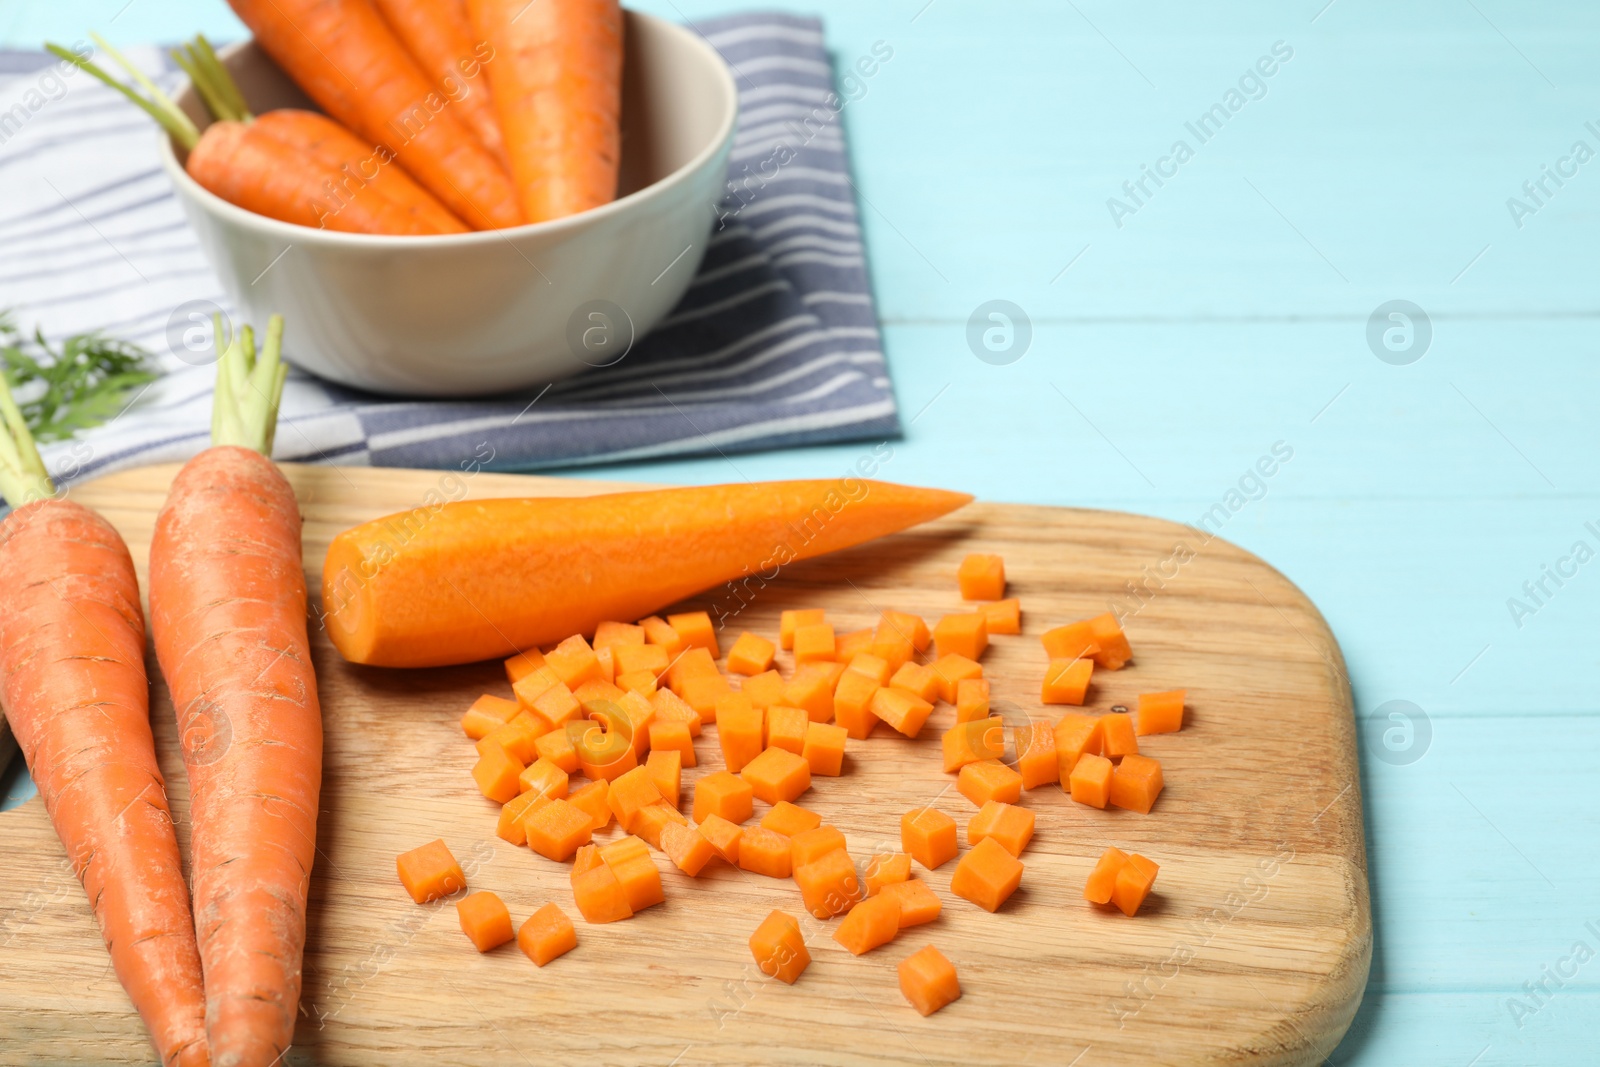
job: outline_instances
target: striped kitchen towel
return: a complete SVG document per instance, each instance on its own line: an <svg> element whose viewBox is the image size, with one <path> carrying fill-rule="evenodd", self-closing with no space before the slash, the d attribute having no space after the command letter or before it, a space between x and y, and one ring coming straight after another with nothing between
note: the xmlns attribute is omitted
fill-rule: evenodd
<svg viewBox="0 0 1600 1067"><path fill-rule="evenodd" d="M276 455L282 460L450 468L472 457L491 469L517 470L893 436L900 429L868 280L832 69L818 20L760 12L706 21L694 27L728 60L741 96L739 126L730 164L730 189L698 275L680 306L618 365L520 395L468 402L397 401L350 390L296 372L285 391ZM37 323L51 339L98 328L153 350L164 373L111 423L46 449L46 462L62 483L129 466L186 458L206 446L213 371L180 360L188 309L210 302L232 312L158 164L153 124L118 95L44 53L0 53L0 305L26 329ZM180 79L160 48L131 49L132 57L170 91Z"/></svg>

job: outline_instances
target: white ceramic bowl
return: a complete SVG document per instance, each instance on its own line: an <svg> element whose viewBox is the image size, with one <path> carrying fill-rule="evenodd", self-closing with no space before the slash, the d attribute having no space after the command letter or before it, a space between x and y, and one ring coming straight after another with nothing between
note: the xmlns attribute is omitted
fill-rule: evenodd
<svg viewBox="0 0 1600 1067"><path fill-rule="evenodd" d="M485 395L524 388L613 362L679 301L700 263L722 195L737 112L737 92L724 62L700 37L674 24L629 10L625 15L625 51L619 196L613 203L567 218L502 230L433 237L368 236L294 226L245 211L201 188L182 168L180 149L163 136L162 159L205 253L244 319L260 328L272 312L285 315L285 358L318 375L350 386L394 394L429 397ZM229 48L222 57L254 110L313 106L252 40ZM197 122L205 113L191 87L178 100Z"/></svg>

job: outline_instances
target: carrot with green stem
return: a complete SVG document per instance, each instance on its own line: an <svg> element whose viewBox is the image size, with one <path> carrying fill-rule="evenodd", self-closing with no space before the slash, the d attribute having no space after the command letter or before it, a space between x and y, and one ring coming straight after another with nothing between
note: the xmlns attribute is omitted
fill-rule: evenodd
<svg viewBox="0 0 1600 1067"><path fill-rule="evenodd" d="M123 539L102 516L74 502L58 498L20 411L0 375L0 493L14 509L0 526L0 704L30 769L49 816L91 903L118 978L143 1019L164 1067L203 1067L208 1061L204 1031L202 978L188 891L149 720L149 689L144 663L144 623L133 563Z"/></svg>
<svg viewBox="0 0 1600 1067"><path fill-rule="evenodd" d="M463 221L477 229L510 227L524 222L509 174L460 119L456 105L438 93L369 0L229 0L230 6L272 58L327 113L358 134L393 151L403 167Z"/></svg>
<svg viewBox="0 0 1600 1067"><path fill-rule="evenodd" d="M395 164L388 150L363 141L326 116L303 110L279 109L257 117L250 112L233 81L203 38L174 55L217 120L201 131L185 112L113 47L95 35L95 43L133 79L133 87L120 82L92 62L52 43L47 49L120 92L149 115L187 151L185 169L203 188L240 207L288 223L347 232L400 235L425 235L466 232L467 226Z"/></svg>
<svg viewBox="0 0 1600 1067"><path fill-rule="evenodd" d="M322 759L322 725L307 636L307 595L301 555L301 518L291 486L268 457L286 370L280 358L282 319L273 316L259 357L251 330L242 328L219 359L211 447L187 463L177 475L156 523L150 554L150 609L156 653L173 698L181 732L211 731L225 740L184 756L191 789L194 916L205 981L206 1031L213 1062L221 1067L266 1067L280 1060L292 1038L301 990L309 881L314 857Z"/></svg>

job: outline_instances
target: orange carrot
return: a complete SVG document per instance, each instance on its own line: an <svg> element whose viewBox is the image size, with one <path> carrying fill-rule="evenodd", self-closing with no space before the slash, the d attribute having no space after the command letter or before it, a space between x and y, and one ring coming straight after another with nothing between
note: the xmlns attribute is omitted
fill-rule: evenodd
<svg viewBox="0 0 1600 1067"><path fill-rule="evenodd" d="M461 121L470 129L480 143L505 166L508 162L502 133L483 72L485 59L475 52L465 0L373 0L387 24L440 93L459 109Z"/></svg>
<svg viewBox="0 0 1600 1067"><path fill-rule="evenodd" d="M71 864L88 896L118 977L144 1022L164 1067L198 1067L207 1063L201 966L176 837L149 724L143 617L132 559L117 531L94 511L56 498L23 420L0 375L0 494L15 508L0 528L0 703Z"/></svg>
<svg viewBox="0 0 1600 1067"><path fill-rule="evenodd" d="M291 1041L301 988L307 895L314 856L322 757L322 724L307 638L307 596L301 558L301 518L291 486L267 457L286 368L279 360L283 321L273 317L259 361L250 329L242 329L219 360L211 447L178 472L156 524L150 551L150 604L155 648L185 735L210 723L227 724L229 744L184 754L191 790L194 914L205 978L207 1036L213 1063L260 1067L277 1062Z"/></svg>
<svg viewBox="0 0 1600 1067"><path fill-rule="evenodd" d="M406 170L462 220L477 229L508 227L523 222L510 179L493 155L478 142L446 98L441 97L368 0L230 0L230 5L273 59L331 116L370 142L388 147Z"/></svg>
<svg viewBox="0 0 1600 1067"><path fill-rule="evenodd" d="M386 666L433 666L478 661L592 631L603 619L638 618L706 587L871 540L942 515L970 501L967 494L858 481L847 498L843 482L790 481L618 493L581 498L475 500L446 503L420 532L401 545L393 545L389 518L367 523L337 535L329 549L324 572L323 600L330 636L342 654L352 662Z"/></svg>
<svg viewBox="0 0 1600 1067"><path fill-rule="evenodd" d="M494 59L487 66L495 106L501 122L522 211L529 223L558 218L611 202L616 194L620 146L623 21L618 0L467 0L475 34L493 49Z"/></svg>

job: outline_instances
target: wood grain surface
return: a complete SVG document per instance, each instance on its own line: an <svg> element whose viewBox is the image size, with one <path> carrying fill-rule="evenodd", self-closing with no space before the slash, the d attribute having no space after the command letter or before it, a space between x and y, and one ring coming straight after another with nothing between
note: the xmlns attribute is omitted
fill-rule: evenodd
<svg viewBox="0 0 1600 1067"><path fill-rule="evenodd" d="M994 916L948 893L952 864L925 876L945 902L943 916L858 959L832 941L828 924L803 921L814 963L794 988L771 982L755 970L745 939L773 907L804 915L795 885L721 867L691 881L658 855L668 900L625 923L579 927L579 949L540 970L510 945L480 957L459 932L452 904L413 905L394 877L395 854L442 836L467 868L471 886L499 892L518 921L550 899L574 914L566 869L494 836L495 809L471 784L473 750L456 721L478 692L509 693L498 663L408 673L348 666L319 635L313 643L326 719L326 771L301 1025L286 1064L1052 1064L1320 1064L1349 1025L1368 975L1372 938L1350 690L1339 649L1318 612L1292 584L1253 555L1179 525L1119 513L980 504L900 536L785 570L731 625L773 635L780 609L824 606L841 631L870 625L887 606L936 617L961 608L954 571L966 551L1001 551L1024 610L1024 635L996 638L984 661L1002 714L1013 724L1058 714L1037 702L1044 655L1036 636L1049 626L1123 604L1135 661L1122 672L1097 672L1090 707L1103 711L1153 689L1187 687L1190 713L1182 733L1141 739L1165 767L1167 787L1151 815L1083 808L1051 786L1024 795L1039 820L1021 890ZM146 1063L152 1053L110 967L89 910L37 799L0 815L0 946L0 1063ZM916 741L880 734L850 746L843 778L819 780L802 801L842 829L856 859L898 848L899 814L930 801L964 825L974 810L939 767L939 737L954 715L942 704ZM448 496L575 495L617 487L601 483L483 474L288 466L305 514L306 564L314 586L329 537L354 522L421 505L431 489ZM174 467L115 474L73 492L120 528L144 577L150 530ZM1080 890L1097 854L1112 843L1161 864L1155 893L1135 920L1085 904ZM936 944L959 967L964 998L927 1020L908 1007L897 989L895 964L923 944ZM187 791L166 691L158 681L153 696L155 732L181 834L186 838ZM713 727L697 742L702 764L684 782L721 765ZM1152 591L1135 600L1129 581Z"/></svg>

